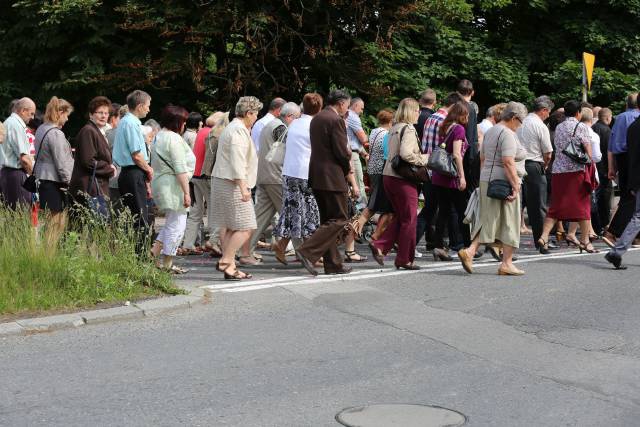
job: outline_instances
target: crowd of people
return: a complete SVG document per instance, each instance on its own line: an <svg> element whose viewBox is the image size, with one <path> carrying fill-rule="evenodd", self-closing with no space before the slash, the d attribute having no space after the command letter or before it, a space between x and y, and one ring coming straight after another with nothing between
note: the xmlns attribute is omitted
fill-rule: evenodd
<svg viewBox="0 0 640 427"><path fill-rule="evenodd" d="M418 99L404 98L395 109L382 109L376 114L377 125L367 134L362 118L366 102L337 89L324 98L317 93L306 93L300 103L273 98L262 118L263 102L252 96L241 97L231 112L215 111L207 117L174 104L163 107L156 120L141 121L150 113L151 95L141 90L132 91L121 106L100 95L88 103L88 121L73 139L73 148L63 130L74 107L64 99L52 97L41 115L29 97L14 101L0 131L0 192L5 209L33 206L46 212L47 240L56 243L78 210L87 211L104 221L129 210L136 231L138 254L150 256L158 267L178 274L186 271L173 263L175 255L201 255L206 252L220 258L215 265L227 281L252 278L246 269L263 262L257 247L270 248L279 262L286 265L293 255L309 273L344 274L352 270L348 265L369 259L355 250L366 226L376 229L366 237L374 261L384 266L386 255L395 250L395 268L417 271L418 245L423 238L435 261L452 261L455 253L467 273L473 273L473 261L487 252L499 261L499 275L524 275L514 263L523 232L532 234L534 245L541 254L548 254L565 242L591 254L597 251L592 242L598 238L612 248L604 258L620 270L624 252L640 241L640 112L637 93L628 95L625 111L613 118L612 110L570 100L559 109L547 95L535 98L529 111L523 103L510 101L491 106L479 123L472 82L463 79L439 104L435 90L426 89ZM158 234L153 231L155 211L165 216ZM619 188L620 200L612 218L614 183Z"/></svg>

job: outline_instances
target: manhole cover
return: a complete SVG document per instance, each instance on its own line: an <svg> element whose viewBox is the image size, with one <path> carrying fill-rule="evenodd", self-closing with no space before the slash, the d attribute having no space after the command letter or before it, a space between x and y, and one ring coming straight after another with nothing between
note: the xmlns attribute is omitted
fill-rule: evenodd
<svg viewBox="0 0 640 427"><path fill-rule="evenodd" d="M348 408L339 413L335 419L341 424L348 427L455 427L464 425L466 421L466 417L461 413L441 407L433 406L410 404L382 404L378 405L373 405Z"/></svg>

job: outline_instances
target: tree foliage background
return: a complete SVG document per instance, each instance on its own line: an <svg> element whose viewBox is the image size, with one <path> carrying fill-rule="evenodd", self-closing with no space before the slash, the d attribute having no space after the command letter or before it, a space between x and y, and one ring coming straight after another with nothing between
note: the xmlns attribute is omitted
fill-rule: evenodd
<svg viewBox="0 0 640 427"><path fill-rule="evenodd" d="M240 95L251 94L267 101L277 94L291 100L300 100L303 93L312 90L327 93L333 87L344 87L365 99L370 114L383 107L394 106L402 97L415 96L426 87L434 87L441 96L453 89L460 78L469 78L476 87L476 100L483 108L498 101L515 100L529 102L535 94L549 93L558 103L580 96L581 54L584 50L596 54L596 67L590 101L620 109L626 92L640 88L640 38L635 25L640 19L640 0L263 0L259 1L185 0L2 0L0 23L0 104L7 105L13 97L32 96L42 108L52 94L69 99L82 113L89 99L100 93L122 103L127 92L138 87L152 93L154 110L170 102L206 113L215 109L229 109ZM84 119L82 114L74 114L76 122Z"/></svg>

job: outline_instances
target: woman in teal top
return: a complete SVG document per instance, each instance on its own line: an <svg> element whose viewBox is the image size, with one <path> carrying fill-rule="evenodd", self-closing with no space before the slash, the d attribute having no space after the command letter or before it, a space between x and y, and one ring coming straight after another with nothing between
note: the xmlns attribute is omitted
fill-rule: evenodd
<svg viewBox="0 0 640 427"><path fill-rule="evenodd" d="M191 204L189 188L189 181L193 174L195 166L195 156L188 145L180 135L183 132L188 113L184 108L170 105L166 107L161 114L160 122L162 129L156 136L152 149L151 164L154 171L154 177L152 181L152 188L154 200L157 206L165 215L165 224L158 235L151 250L153 258L163 255L162 264L158 266L177 274L185 273L185 270L173 265L173 259L182 240L186 227L187 211Z"/></svg>

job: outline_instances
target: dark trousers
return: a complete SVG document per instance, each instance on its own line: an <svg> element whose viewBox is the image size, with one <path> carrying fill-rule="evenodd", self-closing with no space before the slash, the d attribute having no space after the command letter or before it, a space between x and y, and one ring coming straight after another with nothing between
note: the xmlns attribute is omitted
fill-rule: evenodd
<svg viewBox="0 0 640 427"><path fill-rule="evenodd" d="M625 228L633 216L635 208L635 198L628 190L627 184L628 180L628 160L627 153L615 154L615 160L618 171L618 182L620 193L620 197L617 210L610 223L608 229L608 231L617 237L621 236Z"/></svg>
<svg viewBox="0 0 640 427"><path fill-rule="evenodd" d="M32 194L23 188L22 186L28 175L21 169L3 167L0 173L0 188L2 188L2 197L5 205L11 209L15 209L19 205L27 206L31 204L32 198Z"/></svg>
<svg viewBox="0 0 640 427"><path fill-rule="evenodd" d="M338 250L338 242L345 233L345 226L349 220L347 199L348 195L346 192L341 192L318 190L313 191L319 210L321 223L319 228L302 244L298 250L303 256L313 263L317 262L322 256L324 267L326 273L334 272L342 268L343 259Z"/></svg>
<svg viewBox="0 0 640 427"><path fill-rule="evenodd" d="M416 238L416 246L419 242L424 234L426 242L432 242L432 227L434 224L438 207L436 195L435 191L431 182L430 181L423 183L422 190L424 198L424 205L417 217Z"/></svg>
<svg viewBox="0 0 640 427"><path fill-rule="evenodd" d="M544 163L526 160L525 167L527 174L524 180L524 190L526 202L526 206L529 220L532 230L534 242L537 242L541 235L544 221L547 213L547 180L544 169Z"/></svg>
<svg viewBox="0 0 640 427"><path fill-rule="evenodd" d="M595 200L597 216L597 221L594 221L594 216L592 213L592 224L594 229L597 234L602 234L603 229L611 222L611 201L613 197L613 189L611 181L606 176L600 175L600 184L595 192Z"/></svg>
<svg viewBox="0 0 640 427"><path fill-rule="evenodd" d="M134 227L138 234L138 253L142 253L145 249L145 243L148 238L149 230L149 214L147 201L146 178L146 174L143 170L136 166L123 167L118 178L118 183L123 207L128 208L133 216L134 220Z"/></svg>
<svg viewBox="0 0 640 427"><path fill-rule="evenodd" d="M460 250L463 246L468 247L471 243L469 226L463 223L466 208L468 200L468 195L467 191L460 191L456 189L434 186L436 190L436 196L438 200L438 211L434 241L437 247L443 247L443 235L447 222L449 225L449 234L450 238L449 247L455 250ZM454 222L451 218L455 218Z"/></svg>

